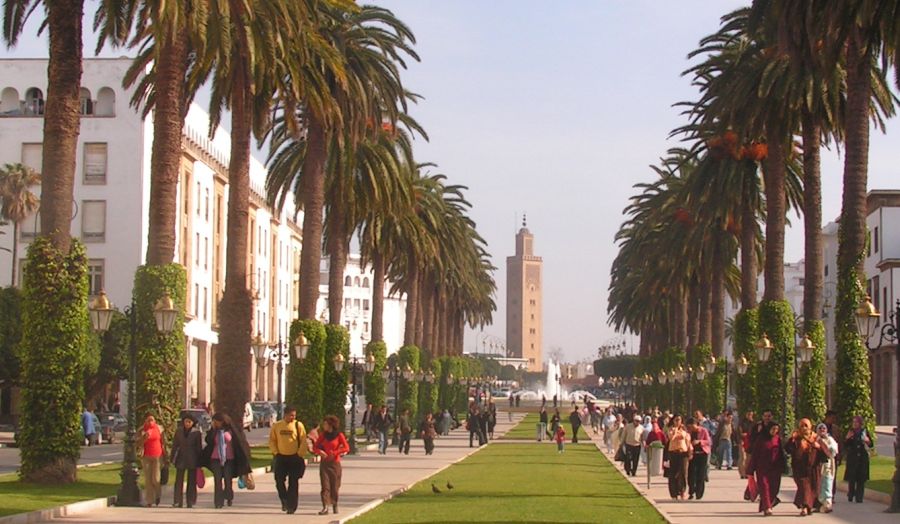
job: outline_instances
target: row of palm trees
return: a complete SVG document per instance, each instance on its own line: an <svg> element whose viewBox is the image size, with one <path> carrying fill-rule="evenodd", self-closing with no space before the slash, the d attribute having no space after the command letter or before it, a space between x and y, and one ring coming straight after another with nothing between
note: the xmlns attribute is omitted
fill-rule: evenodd
<svg viewBox="0 0 900 524"><path fill-rule="evenodd" d="M231 118L225 290L221 299L216 374L217 407L237 414L249 396L252 301L248 286L247 261L250 188L249 171L252 139L269 143L267 198L280 211L289 193L303 210L299 319L315 319L320 271L323 248L330 259L329 298L330 323L340 323L344 268L352 237L358 233L365 260L374 264L373 342L382 339L383 284L389 277L408 298L406 340L438 354L461 353L464 325L489 323L494 310L492 268L485 245L469 215L463 187L449 184L443 175L431 174L432 165L417 163L413 155L413 139L428 136L407 110L419 97L405 88L400 75L408 60L418 60L413 32L388 10L344 0L298 0L290 2L247 0L165 2L160 0L104 0L93 18L99 46L125 47L137 53L123 83L134 90L132 105L153 118L154 134L151 157L150 210L146 263L151 266L171 265L175 259L177 193L184 115L198 90L210 87L210 134L226 114ZM78 94L81 78L83 0L11 0L4 3L4 39L14 46L29 15L42 5L49 36L50 54L42 165L41 230L61 252L69 251L76 148L79 133Z"/></svg>
<svg viewBox="0 0 900 524"><path fill-rule="evenodd" d="M837 310L838 408L845 420L857 413L871 419L872 408L865 380L869 375L866 351L855 332L853 313L863 299L868 139L870 125L893 115L895 98L884 75L887 65L900 62L900 3L895 0L755 0L751 6L724 15L718 31L702 40L690 57L699 60L683 74L690 76L700 92L699 100L680 103L688 122L673 132L686 146L668 152L651 183L641 184L626 210L627 219L616 236L621 248L612 268L609 304L611 324L641 333L643 356L674 346L689 350L701 343L711 343L715 355L723 356L725 325L723 302L726 293L741 303L740 317L759 308L760 322L773 324L769 315L784 298L784 229L789 208L804 218L806 258L802 329L807 333L822 332L823 271L820 153L823 143L839 143L844 153L843 192L838 260L838 295L844 298ZM793 328L768 334L793 367ZM761 304L757 304L756 283L761 264L765 285ZM778 366L770 369L782 384L788 380Z"/></svg>

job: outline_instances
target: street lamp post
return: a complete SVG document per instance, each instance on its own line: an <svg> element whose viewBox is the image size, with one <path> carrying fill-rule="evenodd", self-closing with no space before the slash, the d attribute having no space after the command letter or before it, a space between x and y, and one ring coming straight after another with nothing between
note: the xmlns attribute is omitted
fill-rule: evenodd
<svg viewBox="0 0 900 524"><path fill-rule="evenodd" d="M875 324L880 315L867 296L865 302L857 309L857 322L860 334L868 350L874 352L879 350L883 343L894 344L898 370L898 377L900 377L900 299L896 300L895 309L889 315L888 319L883 323L877 344L873 347L868 340L874 335ZM897 419L898 427L895 431L894 451L895 455L895 470L892 478L893 488L890 505L885 512L892 513L900 513L900 380L897 380Z"/></svg>
<svg viewBox="0 0 900 524"><path fill-rule="evenodd" d="M358 376L361 370L364 373L373 373L375 366L375 360L374 355L370 354L364 358L354 356L350 359L351 397L351 415L349 445L350 450L350 454L357 454L356 429L357 393ZM336 372L340 373L345 363L345 359L341 353L338 353L333 360L333 364Z"/></svg>
<svg viewBox="0 0 900 524"><path fill-rule="evenodd" d="M128 428L124 444L121 478L122 482L117 495L116 504L120 506L141 506L141 497L138 485L138 468L136 450L136 412L137 350L137 318L134 297L132 296L131 305L125 308L125 314L130 320L128 406ZM89 313L92 329L100 335L108 331L112 318L113 308L105 293L102 291L89 305ZM170 296L166 292L157 302L153 310L157 331L164 336L173 331L178 312Z"/></svg>
<svg viewBox="0 0 900 524"><path fill-rule="evenodd" d="M394 417L395 423L399 418L399 406L400 402L399 395L399 381L401 376L402 376L400 367L395 365L394 367L387 366L381 371L383 379L388 382L392 381L394 382L395 396L395 409ZM397 437L395 432L392 437L392 445L397 445Z"/></svg>
<svg viewBox="0 0 900 524"><path fill-rule="evenodd" d="M259 367L264 369L270 360L276 363L277 378L278 382L277 387L277 412L279 421L283 418L284 403L283 394L283 377L284 367L290 358L289 346L279 337L277 343L273 344L269 344L264 341L259 331L257 335L251 342L253 353ZM294 351L297 361L301 361L306 358L309 346L308 341L301 332L294 343Z"/></svg>

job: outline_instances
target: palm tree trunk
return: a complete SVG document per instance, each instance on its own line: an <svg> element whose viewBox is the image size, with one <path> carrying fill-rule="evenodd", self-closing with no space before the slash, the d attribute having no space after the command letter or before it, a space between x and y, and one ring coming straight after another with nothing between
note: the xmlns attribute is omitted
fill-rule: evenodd
<svg viewBox="0 0 900 524"><path fill-rule="evenodd" d="M372 297L372 341L383 341L383 328L384 294L385 262L382 253L377 249L373 252L373 274Z"/></svg>
<svg viewBox="0 0 900 524"><path fill-rule="evenodd" d="M11 276L10 287L17 287L16 277L18 256L18 245L19 225L19 221L13 221L13 241L11 257Z"/></svg>
<svg viewBox="0 0 900 524"><path fill-rule="evenodd" d="M330 207L328 220L330 229L326 249L329 259L328 296L329 323L333 325L340 325L343 305L344 273L347 261L348 240L346 230L346 221L343 211L340 206L336 205Z"/></svg>
<svg viewBox="0 0 900 524"><path fill-rule="evenodd" d="M766 238L764 272L765 285L764 300L771 301L779 301L784 300L784 240L786 213L785 166L785 154L783 140L779 133L770 133L768 143L768 154L764 170L766 205Z"/></svg>
<svg viewBox="0 0 900 524"><path fill-rule="evenodd" d="M693 347L698 344L700 333L699 304L700 300L700 291L697 282L693 281L689 286L687 301L687 334L688 342L687 347Z"/></svg>
<svg viewBox="0 0 900 524"><path fill-rule="evenodd" d="M756 245L756 214L753 204L754 199L749 196L757 193L756 175L757 167L756 163L748 163L744 176L744 194L741 204L741 234L740 238L741 248L741 309L747 311L757 306L757 289L758 275Z"/></svg>
<svg viewBox="0 0 900 524"><path fill-rule="evenodd" d="M687 343L687 302L684 291L683 289L679 289L676 295L675 312L675 346L680 347L686 347Z"/></svg>
<svg viewBox="0 0 900 524"><path fill-rule="evenodd" d="M404 345L415 345L415 337L417 320L418 304L418 277L419 271L413 257L411 257L409 280L407 295L406 314L404 336Z"/></svg>
<svg viewBox="0 0 900 524"><path fill-rule="evenodd" d="M417 301L416 322L414 338L416 347L423 348L424 324L424 295L423 291L424 285L424 271L419 271L416 285L418 289L417 295L418 299Z"/></svg>
<svg viewBox="0 0 900 524"><path fill-rule="evenodd" d="M720 241L715 241L713 259L713 268L711 286L711 342L713 354L717 357L722 357L724 354L725 338L724 283L726 267L726 263L723 259L722 247Z"/></svg>
<svg viewBox="0 0 900 524"><path fill-rule="evenodd" d="M804 298L803 314L805 323L804 330L809 332L809 323L821 319L823 303L824 277L823 242L821 231L822 213L821 200L820 141L820 128L815 122L813 117L808 111L804 111L803 118L804 214L805 243Z"/></svg>
<svg viewBox="0 0 900 524"><path fill-rule="evenodd" d="M163 265L175 261L178 181L182 154L182 132L184 123L185 105L184 89L187 66L187 41L185 31L172 30L157 62L155 84L156 102L153 114L153 141L151 155L150 211L148 219L148 240L146 258L148 265Z"/></svg>
<svg viewBox="0 0 900 524"><path fill-rule="evenodd" d="M247 264L250 188L249 171L252 116L248 82L243 74L236 74L231 98L232 112L231 147L229 166L229 191L228 198L225 288L220 308L220 332L216 358L216 395L215 402L218 411L223 411L238 420L251 393L251 359L249 350L251 338L252 300L248 289ZM236 71L242 71L242 65L237 64Z"/></svg>
<svg viewBox="0 0 900 524"><path fill-rule="evenodd" d="M712 337L712 321L711 296L711 280L707 274L701 280L699 287L699 327L698 344L710 344ZM693 349L693 345L692 347L688 349Z"/></svg>
<svg viewBox="0 0 900 524"><path fill-rule="evenodd" d="M423 337L422 348L430 351L432 355L438 356L433 343L433 329L434 309L433 298L434 294L433 290L432 279L429 272L428 277L424 279L424 285L420 291L421 295L421 301L423 304Z"/></svg>
<svg viewBox="0 0 900 524"><path fill-rule="evenodd" d="M303 165L303 175L301 179L304 209L303 232L303 243L301 251L300 278L300 294L298 308L298 318L303 319L315 319L317 302L319 294L319 277L322 253L325 164L327 152L323 125L315 115L311 115L307 133L307 151Z"/></svg>
<svg viewBox="0 0 900 524"><path fill-rule="evenodd" d="M71 243L70 229L73 216L73 200L78 138L80 129L80 106L79 93L81 84L83 47L82 38L83 0L58 0L47 4L47 24L49 32L49 55L47 93L44 116L42 163L41 174L42 181L41 198L41 233L48 236L52 244L63 253L67 253Z"/></svg>

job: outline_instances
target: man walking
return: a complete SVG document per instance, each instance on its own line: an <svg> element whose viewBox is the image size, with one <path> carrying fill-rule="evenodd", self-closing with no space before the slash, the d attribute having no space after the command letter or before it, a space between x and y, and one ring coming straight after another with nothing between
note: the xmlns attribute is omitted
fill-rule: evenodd
<svg viewBox="0 0 900 524"><path fill-rule="evenodd" d="M306 465L304 458L308 454L307 435L304 425L296 419L296 409L292 407L285 407L283 418L271 426L269 440L269 448L273 455L273 469L277 491L282 505L282 510L294 515L298 506L299 486L299 479L303 477Z"/></svg>
<svg viewBox="0 0 900 524"><path fill-rule="evenodd" d="M626 426L624 431L625 433L624 443L625 447L625 460L624 465L626 473L631 476L636 476L636 472L639 460L644 429L639 415L635 415L633 419L633 424Z"/></svg>
<svg viewBox="0 0 900 524"><path fill-rule="evenodd" d="M373 436L372 426L372 422L374 414L372 410L373 407L371 403L367 403L367 405L362 418L362 426L365 431L367 441L371 441Z"/></svg>
<svg viewBox="0 0 900 524"><path fill-rule="evenodd" d="M386 454L388 442L388 433L393 423L393 420L387 409L387 405L382 405L373 418L373 429L378 432L378 452L383 455Z"/></svg>
<svg viewBox="0 0 900 524"><path fill-rule="evenodd" d="M569 417L569 420L572 427L572 443L577 445L578 441L578 433L581 426L582 425L581 416L576 405Z"/></svg>
<svg viewBox="0 0 900 524"><path fill-rule="evenodd" d="M690 436L692 448L692 459L690 460L688 476L689 499L702 499L705 491L705 485L707 473L708 461L711 448L711 438L708 430L697 422L694 418L687 419L687 429Z"/></svg>
<svg viewBox="0 0 900 524"><path fill-rule="evenodd" d="M398 425L399 447L400 453L407 455L409 454L410 445L412 430L410 419L410 414L409 409L404 409L399 418Z"/></svg>
<svg viewBox="0 0 900 524"><path fill-rule="evenodd" d="M81 417L81 421L84 437L87 441L88 447L92 446L95 440L96 430L93 420L93 415L89 408L85 407Z"/></svg>

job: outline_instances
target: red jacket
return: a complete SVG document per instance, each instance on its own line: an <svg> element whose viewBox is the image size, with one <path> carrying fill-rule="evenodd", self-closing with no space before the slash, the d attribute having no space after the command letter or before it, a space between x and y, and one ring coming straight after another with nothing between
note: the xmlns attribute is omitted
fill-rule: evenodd
<svg viewBox="0 0 900 524"><path fill-rule="evenodd" d="M318 455L322 450L326 453L322 460L329 461L340 462L340 457L349 452L349 445L342 432L337 434L337 437L331 440L327 439L324 433L320 433L315 443L315 451Z"/></svg>
<svg viewBox="0 0 900 524"><path fill-rule="evenodd" d="M150 458L157 458L162 456L163 452L160 428L157 424L153 423L154 424L146 424L143 428L144 435L143 440L143 456Z"/></svg>

